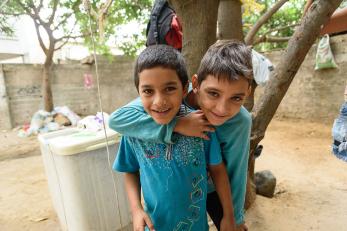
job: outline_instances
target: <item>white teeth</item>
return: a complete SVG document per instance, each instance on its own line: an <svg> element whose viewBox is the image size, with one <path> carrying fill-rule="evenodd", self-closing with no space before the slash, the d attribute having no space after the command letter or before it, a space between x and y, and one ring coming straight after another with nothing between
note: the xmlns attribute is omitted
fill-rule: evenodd
<svg viewBox="0 0 347 231"><path fill-rule="evenodd" d="M162 110L153 110L153 111L161 113L168 111L170 109L166 109Z"/></svg>

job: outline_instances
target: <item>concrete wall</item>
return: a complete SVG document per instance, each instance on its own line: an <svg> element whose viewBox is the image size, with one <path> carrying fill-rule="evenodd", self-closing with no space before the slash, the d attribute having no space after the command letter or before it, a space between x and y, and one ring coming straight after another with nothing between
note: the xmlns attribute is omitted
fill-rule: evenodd
<svg viewBox="0 0 347 231"><path fill-rule="evenodd" d="M95 114L99 109L95 69L94 65L83 65L79 64L64 64L56 65L54 69L54 75L52 81L53 98L55 106L61 106L65 105L71 108L75 112L81 115L86 115ZM43 108L41 89L41 65L21 64L5 64L3 67L4 79L9 107L9 113L11 116L13 126L21 125L26 122L30 122L31 116L38 110ZM122 57L116 57L112 63L104 62L99 62L99 72L101 95L103 110L109 113L137 96L137 92L133 84L133 59ZM84 88L84 74L92 73L94 86L90 89ZM0 128L5 128L8 121L0 119Z"/></svg>
<svg viewBox="0 0 347 231"><path fill-rule="evenodd" d="M312 47L283 100L275 116L315 120L322 120L330 123L336 116L343 101L343 95L347 77L347 34L331 38L332 49L339 68L330 70L314 71L316 44ZM3 64L3 71L2 80L5 85L0 87L0 129L8 129L9 122L14 126L29 122L33 113L42 108L41 81L41 66L24 64ZM56 106L66 105L78 114L85 115L94 114L99 110L94 66L85 65L79 64L64 64L56 65L54 69L54 76L52 80L53 97ZM104 111L109 113L136 97L137 93L133 84L133 59L122 57L116 57L112 63L104 62L99 63L101 95ZM90 89L84 88L84 76L87 72L93 74L94 87ZM281 50L266 54L275 65L279 62L281 55ZM259 88L256 93L258 97L263 89Z"/></svg>
<svg viewBox="0 0 347 231"><path fill-rule="evenodd" d="M329 69L316 71L314 70L317 45L312 46L304 61L294 79L287 93L281 103L277 111L276 116L293 118L306 119L316 121L322 120L327 121L332 121L338 113L340 105L342 104L344 96L344 90L347 82L347 35L343 35L339 36L331 37L331 46L338 68L339 69ZM277 51L264 54L276 65L280 60L282 51ZM264 89L259 88L255 94L259 96Z"/></svg>

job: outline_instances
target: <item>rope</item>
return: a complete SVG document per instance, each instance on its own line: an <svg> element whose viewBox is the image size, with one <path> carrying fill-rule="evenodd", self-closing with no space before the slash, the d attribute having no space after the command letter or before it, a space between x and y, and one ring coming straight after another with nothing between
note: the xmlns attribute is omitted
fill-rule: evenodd
<svg viewBox="0 0 347 231"><path fill-rule="evenodd" d="M123 228L122 221L121 213L119 204L118 191L116 186L116 182L114 174L111 166L112 166L110 158L110 153L108 145L108 138L106 130L105 120L103 110L101 96L100 84L99 79L98 62L96 54L96 50L95 39L94 34L92 28L92 22L90 12L90 4L88 0L83 0L84 6L88 13L89 24L89 28L93 47L93 55L95 63L95 71L97 83L98 98L99 106L99 110L101 111L102 117L102 122L104 131L106 147L107 154L109 167L109 170L111 174L112 178L113 186L117 202L117 208L119 215L121 228Z"/></svg>

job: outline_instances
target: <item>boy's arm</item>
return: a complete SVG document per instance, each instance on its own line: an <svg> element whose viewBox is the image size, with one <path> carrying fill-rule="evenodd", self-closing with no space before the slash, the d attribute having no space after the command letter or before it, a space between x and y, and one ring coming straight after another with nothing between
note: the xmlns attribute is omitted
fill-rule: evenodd
<svg viewBox="0 0 347 231"><path fill-rule="evenodd" d="M164 143L172 143L172 133L175 132L188 136L194 136L208 139L208 136L203 132L214 131L214 130L207 121L201 111L193 112L184 117L178 118L174 118L168 125L159 125L146 113L140 99L138 98L112 113L109 120L109 127L118 132L124 135L141 139L148 141Z"/></svg>
<svg viewBox="0 0 347 231"><path fill-rule="evenodd" d="M209 171L211 176L221 203L223 210L223 217L221 221L220 228L221 226L221 231L231 231L236 230L236 224L234 216L232 201L230 186L229 181L225 167L223 163L216 165L209 165Z"/></svg>
<svg viewBox="0 0 347 231"><path fill-rule="evenodd" d="M230 121L229 120L228 126L224 127L225 131L229 137L226 145L230 147L227 153L223 154L229 156L228 160L225 164L228 170L229 176L232 192L234 211L236 222L239 225L244 223L244 207L246 192L247 177L248 167L249 149L250 139L250 134L252 123L251 115L247 111L243 106L237 116Z"/></svg>
<svg viewBox="0 0 347 231"><path fill-rule="evenodd" d="M171 138L174 126L176 125L177 120L175 117L168 125L160 125L155 122L145 111L139 98L137 98L128 104L120 108L111 114L109 121L109 127L114 130L124 135L148 141L164 143L172 143Z"/></svg>
<svg viewBox="0 0 347 231"><path fill-rule="evenodd" d="M221 231L236 231L236 224L234 216L232 198L230 186L227 172L224 164L222 159L221 152L220 144L217 138L215 133L210 133L210 142L205 141L205 150L206 160L208 164L209 171L212 178L213 182L221 203L223 211L223 217L220 224Z"/></svg>
<svg viewBox="0 0 347 231"><path fill-rule="evenodd" d="M125 173L125 186L127 193L131 211L132 212L133 220L133 230L138 231L144 231L146 226L152 231L153 229L154 231L154 226L150 218L146 213L143 208L141 202L141 197L140 186L139 173L137 172L135 173Z"/></svg>
<svg viewBox="0 0 347 231"><path fill-rule="evenodd" d="M120 141L118 151L113 165L113 169L117 171L125 173L125 185L130 206L133 217L133 226L134 230L139 231L144 231L146 224L150 229L151 231L154 230L153 224L148 216L143 209L141 203L141 195L139 173L140 166L138 161L134 147L134 143L130 137L123 136Z"/></svg>

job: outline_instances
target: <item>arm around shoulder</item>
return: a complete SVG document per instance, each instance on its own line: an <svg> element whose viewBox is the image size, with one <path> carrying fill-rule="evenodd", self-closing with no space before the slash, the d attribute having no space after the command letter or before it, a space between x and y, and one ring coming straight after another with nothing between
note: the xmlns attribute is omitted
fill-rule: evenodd
<svg viewBox="0 0 347 231"><path fill-rule="evenodd" d="M160 125L155 122L143 109L142 105L137 104L135 105L129 104L120 108L111 114L109 121L109 127L114 130L124 135L153 142L167 143L171 143L171 138L173 131L174 126L175 126L177 121L176 119L172 120L169 124L165 125Z"/></svg>

